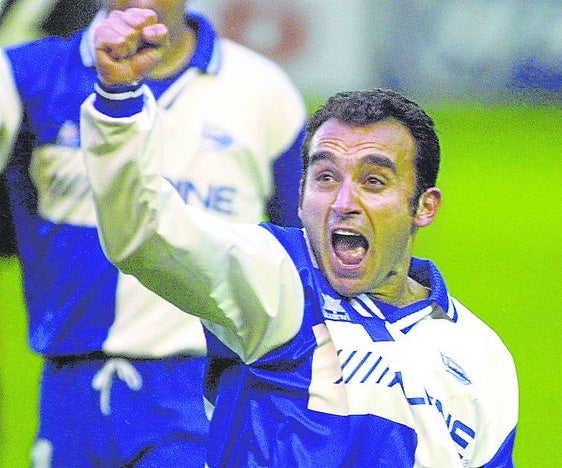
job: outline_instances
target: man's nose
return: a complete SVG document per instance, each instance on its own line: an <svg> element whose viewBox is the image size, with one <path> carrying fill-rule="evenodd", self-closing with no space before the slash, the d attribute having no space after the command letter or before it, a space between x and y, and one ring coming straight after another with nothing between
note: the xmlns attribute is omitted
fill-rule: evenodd
<svg viewBox="0 0 562 468"><path fill-rule="evenodd" d="M341 184L332 205L332 209L337 213L341 215L346 215L360 212L360 207L358 201L357 189L351 180L346 178Z"/></svg>

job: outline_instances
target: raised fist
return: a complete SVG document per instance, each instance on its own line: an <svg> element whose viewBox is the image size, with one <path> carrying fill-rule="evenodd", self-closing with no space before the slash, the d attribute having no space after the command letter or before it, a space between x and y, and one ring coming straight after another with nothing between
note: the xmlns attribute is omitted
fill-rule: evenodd
<svg viewBox="0 0 562 468"><path fill-rule="evenodd" d="M100 81L107 86L131 85L143 79L156 66L161 62L168 42L168 30L166 26L159 22L157 15L152 9L131 8L124 11L116 10L111 11L108 16L96 29L94 33L94 42L96 58L96 67Z"/></svg>

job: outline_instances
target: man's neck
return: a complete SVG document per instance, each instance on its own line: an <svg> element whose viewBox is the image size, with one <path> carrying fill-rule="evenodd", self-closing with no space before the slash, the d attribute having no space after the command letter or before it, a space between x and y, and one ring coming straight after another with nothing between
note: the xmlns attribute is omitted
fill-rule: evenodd
<svg viewBox="0 0 562 468"><path fill-rule="evenodd" d="M398 288L395 282L390 288L382 288L367 295L382 301L399 307L403 307L421 300L429 298L430 290L408 276Z"/></svg>

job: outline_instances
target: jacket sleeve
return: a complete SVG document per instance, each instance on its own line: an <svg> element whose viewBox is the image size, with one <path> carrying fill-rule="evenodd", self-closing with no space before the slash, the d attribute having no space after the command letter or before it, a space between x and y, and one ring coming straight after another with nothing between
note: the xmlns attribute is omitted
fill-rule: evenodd
<svg viewBox="0 0 562 468"><path fill-rule="evenodd" d="M14 79L10 62L4 51L0 50L0 148L0 173L3 171L6 165L22 120L22 106L18 91Z"/></svg>
<svg viewBox="0 0 562 468"><path fill-rule="evenodd" d="M173 187L161 176L160 163L165 146L160 138L157 106L149 90L145 87L145 104L142 112L126 117L114 118L103 114L94 106L96 95L90 96L81 107L81 137L85 160L95 201L102 246L109 260L125 273L134 275L147 287L179 308L200 317L209 330L246 362L250 363L289 340L296 334L301 324L304 299L299 275L289 256L272 234L257 225L227 223L184 203Z"/></svg>

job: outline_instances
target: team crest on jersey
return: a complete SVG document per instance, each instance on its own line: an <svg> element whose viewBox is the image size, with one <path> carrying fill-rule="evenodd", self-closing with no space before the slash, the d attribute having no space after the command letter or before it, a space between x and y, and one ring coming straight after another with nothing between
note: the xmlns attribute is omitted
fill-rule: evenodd
<svg viewBox="0 0 562 468"><path fill-rule="evenodd" d="M459 365L451 358L442 354L441 353L442 360L445 366L446 371L453 375L456 379L464 385L468 385L472 383L471 382L463 368Z"/></svg>
<svg viewBox="0 0 562 468"><path fill-rule="evenodd" d="M351 321L348 313L343 307L340 299L336 299L326 294L322 294L323 302L323 307L322 311L325 318L333 320L346 321Z"/></svg>
<svg viewBox="0 0 562 468"><path fill-rule="evenodd" d="M215 151L222 151L226 150L232 146L234 142L234 140L231 135L227 134L226 131L216 126L207 123L204 127L202 136L205 144L211 149Z"/></svg>

